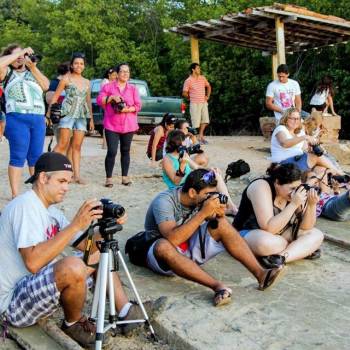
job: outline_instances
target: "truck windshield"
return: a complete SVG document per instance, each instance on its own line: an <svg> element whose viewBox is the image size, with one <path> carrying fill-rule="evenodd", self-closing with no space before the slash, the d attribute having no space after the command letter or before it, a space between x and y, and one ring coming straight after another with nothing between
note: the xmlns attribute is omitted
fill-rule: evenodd
<svg viewBox="0 0 350 350"><path fill-rule="evenodd" d="M101 79L91 80L91 93L93 98L97 97L98 94L100 90L101 81L102 81ZM148 96L148 92L146 86L143 84L136 83L132 82L131 84L135 85L137 87L140 97L146 97Z"/></svg>

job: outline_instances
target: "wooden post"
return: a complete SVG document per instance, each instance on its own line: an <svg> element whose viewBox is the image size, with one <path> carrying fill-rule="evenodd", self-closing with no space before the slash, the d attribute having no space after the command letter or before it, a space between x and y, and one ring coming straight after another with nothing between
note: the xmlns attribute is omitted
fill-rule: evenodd
<svg viewBox="0 0 350 350"><path fill-rule="evenodd" d="M198 63L199 65L199 39L194 36L190 36L191 48L191 57L192 63Z"/></svg>
<svg viewBox="0 0 350 350"><path fill-rule="evenodd" d="M287 63L286 62L285 47L284 24L281 18L282 17L276 17L275 22L276 37L277 49L277 57L278 65Z"/></svg>
<svg viewBox="0 0 350 350"><path fill-rule="evenodd" d="M278 60L277 53L273 53L272 56L272 78L273 80L277 80L277 74Z"/></svg>

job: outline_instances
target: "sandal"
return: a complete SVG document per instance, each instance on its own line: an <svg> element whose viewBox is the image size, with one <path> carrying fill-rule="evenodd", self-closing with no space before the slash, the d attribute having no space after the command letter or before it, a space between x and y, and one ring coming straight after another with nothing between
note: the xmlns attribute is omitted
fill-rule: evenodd
<svg viewBox="0 0 350 350"><path fill-rule="evenodd" d="M109 182L106 182L104 186L108 188L112 188L113 187L113 183Z"/></svg>
<svg viewBox="0 0 350 350"><path fill-rule="evenodd" d="M316 250L311 254L308 256L304 258L306 259L312 260L319 259L321 256L321 249L318 249Z"/></svg>
<svg viewBox="0 0 350 350"><path fill-rule="evenodd" d="M285 261L286 257L281 255L275 254L267 256L265 256L258 257L258 259L257 259L264 268L269 269L278 268L285 265Z"/></svg>
<svg viewBox="0 0 350 350"><path fill-rule="evenodd" d="M268 270L264 280L262 284L259 285L258 289L262 291L264 291L268 289L274 285L284 274L285 272L285 267L283 266L278 267L280 268L276 268L270 269ZM275 272L274 274L272 273Z"/></svg>
<svg viewBox="0 0 350 350"><path fill-rule="evenodd" d="M231 302L231 300L232 290L228 288L224 288L217 291L215 293L213 301L215 307L225 305Z"/></svg>
<svg viewBox="0 0 350 350"><path fill-rule="evenodd" d="M122 181L122 185L127 186L131 185L132 183L132 181L124 181L126 182Z"/></svg>

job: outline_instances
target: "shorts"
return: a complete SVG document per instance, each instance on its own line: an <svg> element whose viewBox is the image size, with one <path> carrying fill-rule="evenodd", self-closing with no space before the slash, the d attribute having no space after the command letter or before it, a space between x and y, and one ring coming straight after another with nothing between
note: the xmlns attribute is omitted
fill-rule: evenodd
<svg viewBox="0 0 350 350"><path fill-rule="evenodd" d="M191 123L193 128L199 128L201 124L209 124L209 119L208 104L209 103L206 102L202 103L190 103L190 107Z"/></svg>
<svg viewBox="0 0 350 350"><path fill-rule="evenodd" d="M280 162L280 164L294 164L303 172L310 170L310 168L308 164L308 154L304 152L302 155L294 156L286 159Z"/></svg>
<svg viewBox="0 0 350 350"><path fill-rule="evenodd" d="M87 130L87 119L85 118L73 118L69 116L66 116L62 118L61 117L58 128L64 128L86 132Z"/></svg>
<svg viewBox="0 0 350 350"><path fill-rule="evenodd" d="M39 319L51 315L59 306L60 293L56 285L54 277L54 264L50 264L39 271L38 273L25 276L17 282L10 304L5 312L6 320L12 325L16 327L27 327L36 323Z"/></svg>
<svg viewBox="0 0 350 350"><path fill-rule="evenodd" d="M222 252L226 250L222 243L214 240L211 236L208 230L208 223L203 223L191 237L189 240L189 248L185 253L178 247L177 249L179 253L187 257L195 262L199 265L204 263ZM175 275L172 270L166 270L161 267L154 254L154 247L158 240L153 243L148 251L147 256L147 266L152 270L157 273L164 275L171 276ZM202 258L200 246L199 236L199 232L201 232L204 239L205 253L204 259Z"/></svg>
<svg viewBox="0 0 350 350"><path fill-rule="evenodd" d="M159 160L163 159L163 148L160 148L156 150L156 155L155 159L156 157L155 161L159 161ZM152 155L149 153L147 153L148 158L151 159L152 159Z"/></svg>
<svg viewBox="0 0 350 350"><path fill-rule="evenodd" d="M249 229L246 229L239 231L240 236L243 238L252 230Z"/></svg>
<svg viewBox="0 0 350 350"><path fill-rule="evenodd" d="M331 220L340 221L345 221L350 220L350 207L349 190L339 195L337 195L333 197L327 201L322 209L321 215Z"/></svg>

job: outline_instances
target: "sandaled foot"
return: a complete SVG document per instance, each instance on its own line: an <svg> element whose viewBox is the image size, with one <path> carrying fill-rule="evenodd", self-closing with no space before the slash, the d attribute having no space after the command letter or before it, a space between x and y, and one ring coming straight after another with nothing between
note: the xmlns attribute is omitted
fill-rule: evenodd
<svg viewBox="0 0 350 350"><path fill-rule="evenodd" d="M312 260L319 259L321 256L321 249L317 249L317 250L313 252L313 253L306 257L304 258L307 259Z"/></svg>
<svg viewBox="0 0 350 350"><path fill-rule="evenodd" d="M232 290L229 288L224 288L217 290L215 293L213 301L214 306L216 307L220 306L225 305L231 302Z"/></svg>
<svg viewBox="0 0 350 350"><path fill-rule="evenodd" d="M112 179L106 179L105 185L104 186L108 188L112 188L113 186Z"/></svg>
<svg viewBox="0 0 350 350"><path fill-rule="evenodd" d="M267 272L264 279L260 284L258 288L259 290L264 291L268 289L278 282L280 279L284 274L286 270L287 269L283 266L280 267L267 270Z"/></svg>
<svg viewBox="0 0 350 350"><path fill-rule="evenodd" d="M122 181L122 185L126 186L130 186L132 183L132 181L128 180L130 179L126 177L124 178L123 176Z"/></svg>
<svg viewBox="0 0 350 350"><path fill-rule="evenodd" d="M87 183L84 179L80 178L75 178L74 181L74 183L82 185L86 185Z"/></svg>

